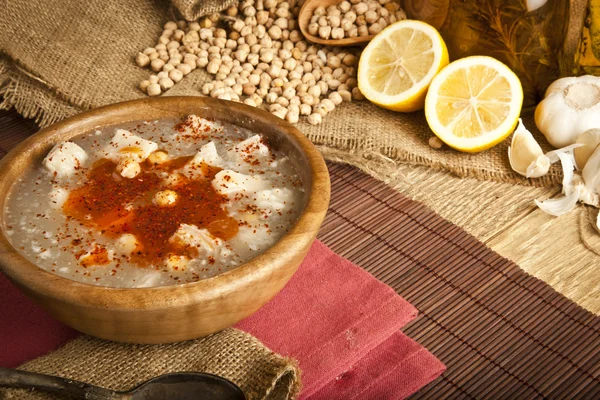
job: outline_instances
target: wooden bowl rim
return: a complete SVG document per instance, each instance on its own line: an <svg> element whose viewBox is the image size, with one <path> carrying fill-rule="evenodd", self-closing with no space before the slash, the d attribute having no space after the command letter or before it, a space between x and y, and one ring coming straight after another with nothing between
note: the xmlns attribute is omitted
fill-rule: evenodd
<svg viewBox="0 0 600 400"><path fill-rule="evenodd" d="M118 288L94 285L71 280L42 269L26 259L15 249L6 237L4 219L4 206L0 213L0 271L26 289L65 302L95 308L130 310L141 309L162 309L189 305L224 296L238 289L246 289L254 283L269 278L270 271L284 268L296 253L292 250L309 246L314 239L328 208L330 192L330 181L327 167L321 154L307 137L292 125L266 111L238 103L197 96L168 96L127 101L104 106L72 116L40 130L19 144L0 160L0 187L5 198L12 183L6 182L10 167L16 160L27 157L36 151L36 144L66 131L73 125L90 118L101 122L114 113L121 115L125 111L134 109L141 104L154 108L166 109L170 113L179 102L193 103L200 117L202 108L210 108L219 104L233 110L240 118L261 119L271 124L297 145L306 157L312 182L304 209L291 229L278 241L262 254L232 270L198 282L147 288ZM115 125L107 123L96 127ZM10 253L17 256L9 259ZM132 118L131 121L144 118Z"/></svg>

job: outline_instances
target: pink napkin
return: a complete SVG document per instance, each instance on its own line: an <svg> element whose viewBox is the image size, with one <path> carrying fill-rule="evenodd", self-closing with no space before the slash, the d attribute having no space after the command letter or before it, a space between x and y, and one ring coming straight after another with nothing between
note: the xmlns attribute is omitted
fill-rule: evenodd
<svg viewBox="0 0 600 400"><path fill-rule="evenodd" d="M79 333L55 320L21 293L4 275L0 272L0 367L16 367L26 361L45 354L57 348L69 340L76 337Z"/></svg>
<svg viewBox="0 0 600 400"><path fill-rule="evenodd" d="M286 286L272 301L248 318L235 326L254 335L275 352L298 359L302 373L303 388L301 399L396 399L405 398L437 377L445 370L445 366L425 349L401 333L398 329L417 316L416 309L395 293L393 289L379 281L362 269L334 253L321 242L317 241L295 275Z"/></svg>
<svg viewBox="0 0 600 400"><path fill-rule="evenodd" d="M272 351L298 359L302 372L303 388L301 399L319 400L332 399L384 400L405 398L436 378L445 370L444 365L425 349L398 330L417 315L416 309L385 285L357 266L337 255L317 240L295 275L286 286L273 300L250 317L235 326L252 334L265 343ZM20 293L4 276L0 273L0 366L13 367L53 350L72 338L76 337L78 333L56 321Z"/></svg>

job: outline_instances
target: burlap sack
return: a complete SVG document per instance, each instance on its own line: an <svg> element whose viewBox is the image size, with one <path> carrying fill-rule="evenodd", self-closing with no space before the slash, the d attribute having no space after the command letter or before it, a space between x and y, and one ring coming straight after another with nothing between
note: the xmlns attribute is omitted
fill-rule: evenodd
<svg viewBox="0 0 600 400"><path fill-rule="evenodd" d="M58 350L47 355L24 364L20 369L46 374L55 375L86 382L117 391L128 390L149 379L165 373L188 371L212 373L226 378L237 384L243 391L249 400L255 399L283 400L296 398L300 388L300 373L295 361L284 358L272 352L250 335L236 329L227 329L210 336L192 341L161 345L131 345L105 341L87 336L83 336L70 342ZM63 398L59 396L19 389L0 389L0 399L46 400Z"/></svg>
<svg viewBox="0 0 600 400"><path fill-rule="evenodd" d="M531 248L537 251L524 257L503 250L528 241L533 222L521 222L526 215L538 215L532 200L559 194L561 174L556 165L545 178L527 180L511 172L507 158L508 140L481 154L470 155L447 149L433 150L426 144L431 134L421 113L401 114L381 109L366 102L345 103L323 119L325 123L316 127L301 122L298 127L320 148L326 158L351 164L390 184L409 196L425 203L443 216L458 224L485 242L501 235L512 240L491 246L522 266L527 263L527 271L543 279L562 293L579 302L589 295L580 293L581 282L588 282L597 262L595 253L586 254L584 245L570 243L559 250L554 236L539 237ZM115 0L84 2L72 0L33 0L21 3L9 2L3 8L0 23L0 95L5 96L0 108L14 107L22 114L45 126L71 115L98 106L145 96L136 86L152 72L135 66L134 57L138 51L155 44L165 22L176 17L175 7L167 2L148 2L144 0ZM588 0L571 0L565 46L565 75L572 72ZM200 95L199 86L210 77L198 68L168 91L166 95ZM568 219L560 218L544 225L566 233L571 223ZM572 276L565 280L556 272L571 264ZM539 132L533 132L546 151L550 148ZM531 117L525 120L526 127L535 128ZM572 252L580 256L578 263L572 263ZM540 258L541 254L552 256L552 262ZM510 230L516 226L522 228L518 232ZM598 304L585 303L587 308Z"/></svg>
<svg viewBox="0 0 600 400"><path fill-rule="evenodd" d="M136 86L150 75L151 71L138 67L133 60L137 52L155 44L165 22L174 18L172 6L167 2L149 2L142 0L120 0L81 2L70 0L35 0L26 2L9 2L4 9L0 24L0 95L5 96L0 106L4 108L14 107L24 116L34 118L43 127L78 112L103 105L146 96ZM460 177L472 177L525 185L548 186L560 182L559 170L555 168L543 179L527 180L513 173L508 164L507 155L508 141L488 151L472 155L457 152L446 148L440 151L431 149L427 143L431 133L421 112L409 114L396 113L378 108L366 102L345 103L325 117L323 125L315 126L300 122L299 127L316 144L322 146L326 156L328 149L345 152L364 161L359 167L374 159L391 160L432 167L436 169L448 171ZM210 78L205 71L197 69L168 91L166 95L200 95L200 84ZM180 9L203 12L217 4L224 6L230 1L198 2L175 0ZM539 136L544 147L549 148L543 139ZM534 127L530 120L527 126Z"/></svg>
<svg viewBox="0 0 600 400"><path fill-rule="evenodd" d="M238 2L238 0L173 0L173 3L184 18L189 21L194 21L200 17L218 12Z"/></svg>

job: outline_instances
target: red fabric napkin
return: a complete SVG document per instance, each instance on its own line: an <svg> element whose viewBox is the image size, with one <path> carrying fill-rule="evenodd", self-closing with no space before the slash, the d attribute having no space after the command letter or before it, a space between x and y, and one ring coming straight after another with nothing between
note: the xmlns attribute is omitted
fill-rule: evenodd
<svg viewBox="0 0 600 400"><path fill-rule="evenodd" d="M235 326L254 335L275 352L298 359L302 373L303 388L300 399L353 399L370 400L399 399L407 397L437 377L445 370L445 366L425 349L401 333L398 329L417 316L416 309L395 293L393 289L379 281L362 269L334 253L321 242L316 241L298 271L286 286L272 301L248 318Z"/></svg>
<svg viewBox="0 0 600 400"><path fill-rule="evenodd" d="M21 293L4 275L0 272L0 367L16 367L26 361L45 354L57 348L69 340L80 334L76 331L55 320Z"/></svg>
<svg viewBox="0 0 600 400"><path fill-rule="evenodd" d="M250 317L235 326L254 335L275 352L295 358L299 361L302 372L303 388L301 399L319 400L343 399L380 400L405 398L439 376L445 369L444 365L424 348L398 330L417 315L416 309L385 285L357 266L337 255L317 240L295 275L286 286L273 300ZM13 367L53 350L79 334L75 331L57 322L18 291L4 276L0 273L0 366Z"/></svg>

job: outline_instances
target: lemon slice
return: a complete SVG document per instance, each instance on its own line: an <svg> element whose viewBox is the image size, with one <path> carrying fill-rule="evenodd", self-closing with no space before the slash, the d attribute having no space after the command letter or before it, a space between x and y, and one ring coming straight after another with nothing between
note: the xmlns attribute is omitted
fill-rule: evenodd
<svg viewBox="0 0 600 400"><path fill-rule="evenodd" d="M434 133L444 142L454 149L467 152L476 152L488 149L508 137L517 125L523 102L523 93L520 80L509 67L494 58L482 56L473 56L454 61L441 71L432 81L426 98L425 113L428 124Z"/></svg>
<svg viewBox="0 0 600 400"><path fill-rule="evenodd" d="M412 20L402 20L387 27L372 39L363 51L360 60L358 70L358 86L363 95L372 102L382 107L397 111L408 112L423 109L427 89L434 76L447 64L449 59L446 46L437 30L424 22Z"/></svg>

